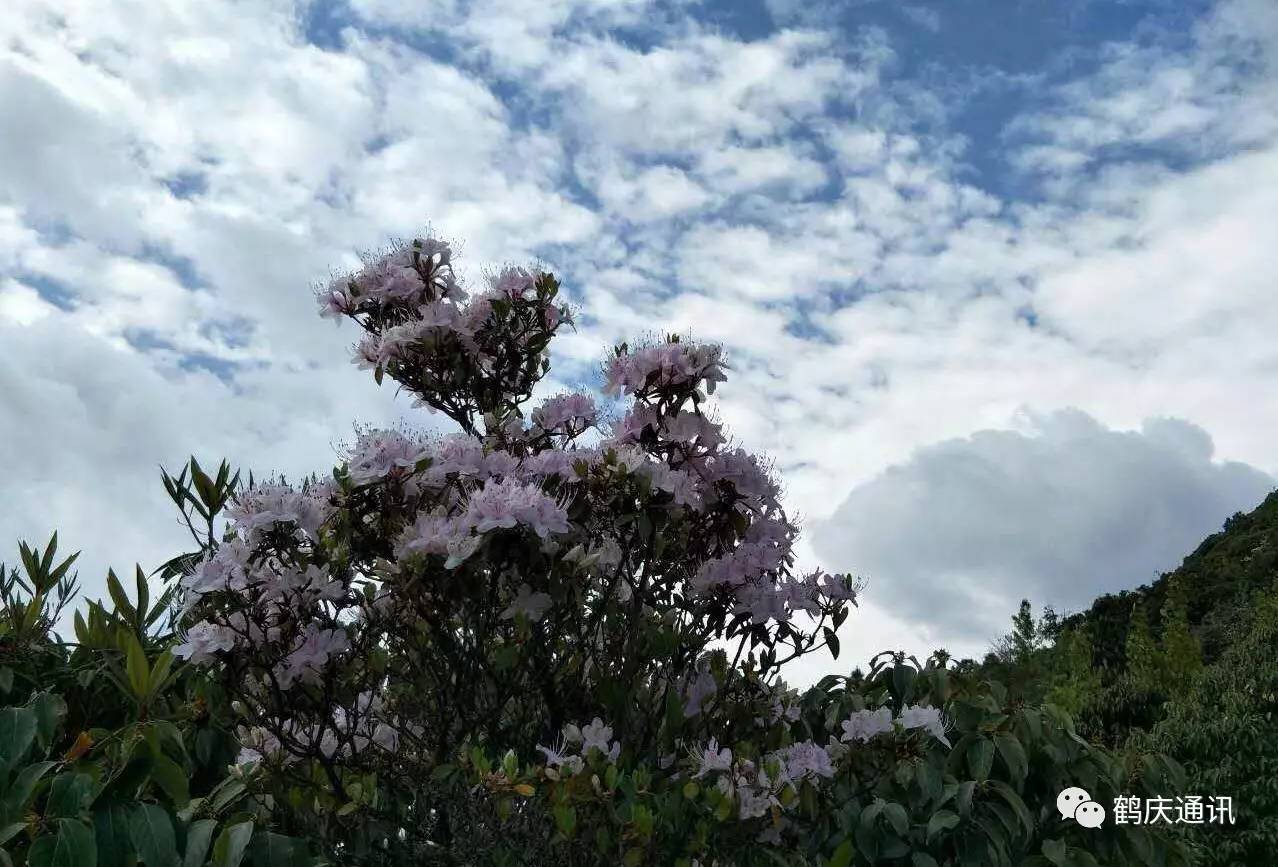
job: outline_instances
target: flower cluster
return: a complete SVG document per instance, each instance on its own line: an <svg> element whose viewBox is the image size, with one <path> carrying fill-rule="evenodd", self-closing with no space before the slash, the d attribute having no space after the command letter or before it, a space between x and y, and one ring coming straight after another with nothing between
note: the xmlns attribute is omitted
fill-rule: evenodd
<svg viewBox="0 0 1278 867"><path fill-rule="evenodd" d="M938 708L911 705L902 709L900 714L894 718L890 708L882 707L872 710L863 710L855 712L841 724L843 732L841 740L845 742L868 742L878 735L894 732L898 726L902 730L921 729L948 746L945 724Z"/></svg>
<svg viewBox="0 0 1278 867"><path fill-rule="evenodd" d="M594 424L598 415L594 398L588 394L570 393L549 398L532 412L532 421L538 427L547 431L579 432Z"/></svg>
<svg viewBox="0 0 1278 867"><path fill-rule="evenodd" d="M605 368L605 393L643 395L653 390L671 387L696 388L705 383L707 393L714 393L716 383L726 380L726 366L722 360L720 348L714 345L673 342L662 342L633 351L620 350Z"/></svg>
<svg viewBox="0 0 1278 867"><path fill-rule="evenodd" d="M597 751L596 755L610 762L616 762L621 752L621 744L613 738L613 729L596 716L591 723L583 727L570 723L563 728L560 744L549 746L538 745L537 749L545 755L546 774L553 779L578 773L584 769L586 761L592 754L592 750Z"/></svg>

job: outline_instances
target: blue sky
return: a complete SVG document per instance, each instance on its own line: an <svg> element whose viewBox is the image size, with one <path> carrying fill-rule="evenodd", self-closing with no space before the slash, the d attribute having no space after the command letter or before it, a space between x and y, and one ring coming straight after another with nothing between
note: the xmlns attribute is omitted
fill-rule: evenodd
<svg viewBox="0 0 1278 867"><path fill-rule="evenodd" d="M439 425L347 364L352 332L317 319L309 288L365 251L429 226L459 244L469 279L502 262L540 260L559 273L580 313L578 332L557 342L550 390L590 383L606 345L660 328L723 342L735 368L717 409L743 444L774 456L787 482L786 502L806 520L805 561L868 576L869 590L842 643L853 658L891 647L981 652L1023 596L1069 610L1170 567L1235 510L1251 508L1275 485L1278 365L1273 215L1278 206L1278 11L1270 0L1065 3L1009 0L694 3L665 0L260 0L185 2L18 0L0 25L0 436L5 448L0 538L42 539L56 527L65 543L84 549L82 578L97 593L107 566L157 565L183 542L154 476L192 454L295 475L330 466L353 423Z"/></svg>

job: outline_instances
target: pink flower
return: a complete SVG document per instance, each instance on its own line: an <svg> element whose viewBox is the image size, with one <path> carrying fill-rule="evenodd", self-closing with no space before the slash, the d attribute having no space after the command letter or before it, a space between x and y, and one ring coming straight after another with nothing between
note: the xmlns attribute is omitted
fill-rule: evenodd
<svg viewBox="0 0 1278 867"><path fill-rule="evenodd" d="M560 503L548 496L539 487L508 478L500 481L490 481L469 497L465 518L466 522L481 534L495 529L510 528L522 523L543 538L553 533L567 533L570 529L565 508Z"/></svg>
<svg viewBox="0 0 1278 867"><path fill-rule="evenodd" d="M228 517L237 528L245 531L250 541L257 537L262 531L272 529L279 525L292 524L312 539L318 538L319 527L328 519L332 511L326 501L327 491L319 490L314 492L298 491L285 484L266 484L256 486L239 495L227 512Z"/></svg>
<svg viewBox="0 0 1278 867"><path fill-rule="evenodd" d="M416 521L401 533L395 551L399 557L414 553L446 555L449 551L449 547L459 536L468 534L468 527L440 511L418 515Z"/></svg>
<svg viewBox="0 0 1278 867"><path fill-rule="evenodd" d="M691 717L700 714L706 700L714 696L717 692L718 687L707 660L703 659L699 662L696 675L686 687L684 699L684 709L685 717Z"/></svg>
<svg viewBox="0 0 1278 867"><path fill-rule="evenodd" d="M717 739L712 738L704 749L699 759L699 770L695 775L698 779L709 773L719 771L728 772L732 769L733 756L731 750L725 747L720 750Z"/></svg>
<svg viewBox="0 0 1278 867"><path fill-rule="evenodd" d="M507 267L491 279L490 283L494 291L510 298L521 298L535 287L536 278L533 274L523 268L517 267Z"/></svg>
<svg viewBox="0 0 1278 867"><path fill-rule="evenodd" d="M597 412L594 399L589 394L571 393L552 397L543 402L532 414L532 422L546 431L557 430L566 426L575 431L583 430L595 422Z"/></svg>
<svg viewBox="0 0 1278 867"><path fill-rule="evenodd" d="M428 454L422 447L396 431L381 430L367 432L360 437L348 460L347 468L353 481L359 486L390 478L400 478L406 476L415 467L416 463Z"/></svg>
<svg viewBox="0 0 1278 867"><path fill-rule="evenodd" d="M699 413L684 410L673 417L665 420L662 426L663 437L672 442L689 443L699 440L701 447L713 448L724 441L718 425Z"/></svg>
<svg viewBox="0 0 1278 867"><path fill-rule="evenodd" d="M613 438L618 444L639 443L645 429L658 426L659 418L655 409L647 404L636 403L614 428L613 433Z"/></svg>
<svg viewBox="0 0 1278 867"><path fill-rule="evenodd" d="M225 590L239 591L244 589L249 581L247 571L252 549L242 540L237 538L220 545L200 563L193 574L182 579L180 584L188 593L196 598L210 592Z"/></svg>
<svg viewBox="0 0 1278 867"><path fill-rule="evenodd" d="M610 394L627 394L639 392L651 386L658 388L706 382L708 393L713 393L715 384L726 379L720 348L714 345L686 343L661 343L621 354L614 358L605 369L605 391Z"/></svg>
<svg viewBox="0 0 1278 867"><path fill-rule="evenodd" d="M296 681L313 682L317 680L323 668L329 661L331 657L348 649L350 645L344 630L338 629L320 629L311 623L305 632L302 644L287 656L280 667L275 671L281 687L287 689Z"/></svg>
<svg viewBox="0 0 1278 867"><path fill-rule="evenodd" d="M865 710L853 712L849 718L842 723L843 734L841 740L845 742L856 740L856 741L867 742L878 734L892 732L892 714L890 709L885 706L873 711Z"/></svg>
<svg viewBox="0 0 1278 867"><path fill-rule="evenodd" d="M175 647L173 652L175 656L187 659L194 664L200 664L213 660L216 652L225 652L235 649L237 637L234 631L228 627L201 621L190 628L183 643Z"/></svg>
<svg viewBox="0 0 1278 867"><path fill-rule="evenodd" d="M528 584L522 583L519 587L514 601L500 615L502 619L513 619L520 613L533 622L540 621L553 602L548 594L537 592L533 592Z"/></svg>
<svg viewBox="0 0 1278 867"><path fill-rule="evenodd" d="M809 739L792 745L783 751L786 771L791 780L798 781L807 777L833 777L835 772L828 751Z"/></svg>

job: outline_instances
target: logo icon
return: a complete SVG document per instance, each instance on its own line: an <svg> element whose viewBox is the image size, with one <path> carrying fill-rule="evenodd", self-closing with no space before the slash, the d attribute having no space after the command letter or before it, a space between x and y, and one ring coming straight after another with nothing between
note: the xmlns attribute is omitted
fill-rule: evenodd
<svg viewBox="0 0 1278 867"><path fill-rule="evenodd" d="M1083 789L1078 787L1070 787L1063 790L1057 797L1057 809L1063 819L1074 819L1081 827L1096 828L1102 825L1106 816L1105 808L1098 803L1093 801L1088 793Z"/></svg>

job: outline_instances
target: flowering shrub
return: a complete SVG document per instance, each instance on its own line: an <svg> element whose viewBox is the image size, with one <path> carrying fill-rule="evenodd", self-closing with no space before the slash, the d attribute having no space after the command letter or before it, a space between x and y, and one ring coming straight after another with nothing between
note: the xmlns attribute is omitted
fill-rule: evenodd
<svg viewBox="0 0 1278 867"><path fill-rule="evenodd" d="M354 360L457 425L450 435L366 430L328 479L237 483L224 468L212 479L197 466L164 481L201 548L164 569L176 582L173 638L124 653L163 696L170 670L224 700L240 747L230 777L260 810L245 833L293 864L304 838L313 857L344 864L929 864L1092 863L1139 863L1145 853L1165 864L1176 852L1143 829L1079 833L1054 815L1055 786L1068 780L1103 794L1127 782L1118 765L1075 735L1068 717L1051 709L1005 707L998 689L971 683L955 688L943 662L881 657L864 683L831 677L801 695L779 679L784 665L807 653L839 650L837 635L859 586L849 575L795 571L792 547L799 529L781 505L769 463L733 444L705 405L728 369L719 347L668 337L640 347L617 346L602 370L607 404L586 393L561 394L527 407L548 366L547 345L572 319L552 274L508 267L472 297L457 284L447 244L423 239L393 250L319 293L322 313L353 320L362 331ZM189 836L179 796L134 788L135 812L163 802L169 827ZM27 830L27 863L39 864L63 832L46 814ZM143 704L129 725L155 726ZM83 847L82 830L67 830L68 847ZM141 830L131 845L149 867Z"/></svg>

